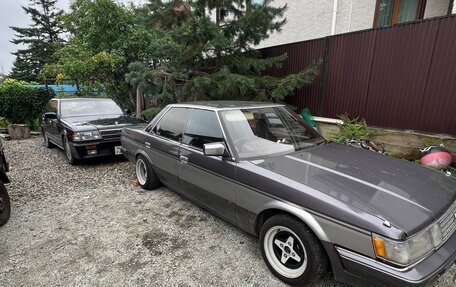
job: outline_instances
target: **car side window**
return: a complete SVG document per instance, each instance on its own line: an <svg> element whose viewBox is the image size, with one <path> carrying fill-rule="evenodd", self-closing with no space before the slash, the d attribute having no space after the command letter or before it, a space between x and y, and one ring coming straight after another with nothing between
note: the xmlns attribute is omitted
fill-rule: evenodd
<svg viewBox="0 0 456 287"><path fill-rule="evenodd" d="M197 109L191 109L188 118L183 139L183 143L198 148L203 149L204 144L208 143L217 142L223 142L224 138L217 116L214 111L203 110Z"/></svg>
<svg viewBox="0 0 456 287"><path fill-rule="evenodd" d="M184 126L186 122L188 113L188 108L171 108L160 120L155 126L153 130L154 133L163 137L168 138L175 141L181 142Z"/></svg>

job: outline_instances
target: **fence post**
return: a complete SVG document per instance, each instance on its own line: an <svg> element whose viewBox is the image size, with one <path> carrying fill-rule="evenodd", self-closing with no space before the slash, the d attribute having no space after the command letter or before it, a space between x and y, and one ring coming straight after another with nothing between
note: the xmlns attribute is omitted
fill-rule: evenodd
<svg viewBox="0 0 456 287"><path fill-rule="evenodd" d="M323 58L321 75L320 80L320 95L318 113L319 116L324 116L324 111L325 101L326 91L327 73L327 69L329 54L329 43L330 37L326 37L325 39L324 46L324 51Z"/></svg>

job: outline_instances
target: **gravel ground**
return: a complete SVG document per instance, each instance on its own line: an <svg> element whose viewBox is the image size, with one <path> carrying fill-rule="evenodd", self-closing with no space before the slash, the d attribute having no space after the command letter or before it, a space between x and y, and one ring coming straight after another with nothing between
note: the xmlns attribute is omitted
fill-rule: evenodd
<svg viewBox="0 0 456 287"><path fill-rule="evenodd" d="M66 165L63 152L57 149L45 149L40 137L27 140L6 142L6 152L12 167L9 176L13 182L7 186L12 202L12 215L10 221L0 229L0 286L256 286L286 286L270 274L263 262L259 251L257 239L201 209L166 188L146 192L131 185L130 180L135 177L133 165L122 159L103 160L74 167ZM456 271L454 267L433 286L453 287L452 279ZM329 275L317 286L345 286L333 281Z"/></svg>

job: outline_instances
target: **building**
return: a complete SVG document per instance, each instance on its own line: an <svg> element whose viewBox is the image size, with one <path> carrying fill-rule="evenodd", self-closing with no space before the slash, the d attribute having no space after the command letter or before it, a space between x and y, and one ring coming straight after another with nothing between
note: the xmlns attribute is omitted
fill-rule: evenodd
<svg viewBox="0 0 456 287"><path fill-rule="evenodd" d="M269 0L271 5L282 6L286 4L288 8L284 15L287 20L281 31L273 34L259 45L258 48L274 46L289 43L308 40L332 35L373 28L390 26L396 24L414 21L456 13L456 1L452 0Z"/></svg>

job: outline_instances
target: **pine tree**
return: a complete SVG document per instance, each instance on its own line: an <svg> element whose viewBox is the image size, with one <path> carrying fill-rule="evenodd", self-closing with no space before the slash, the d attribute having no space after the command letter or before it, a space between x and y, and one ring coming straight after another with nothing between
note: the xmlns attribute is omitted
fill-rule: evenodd
<svg viewBox="0 0 456 287"><path fill-rule="evenodd" d="M311 82L318 71L318 61L305 70L283 78L264 76L264 71L270 68L280 66L286 55L265 59L255 47L272 33L280 30L284 23L283 14L286 7L274 7L267 1L243 0L169 0L150 0L142 14L145 26L155 30L158 35L156 41L149 46L151 58L139 63L132 63L129 67L131 72L125 76L128 82L166 101L213 99L233 99L281 101L296 89Z"/></svg>
<svg viewBox="0 0 456 287"><path fill-rule="evenodd" d="M57 9L56 4L57 0L30 0L30 5L26 7L22 7L26 14L30 15L32 22L31 26L26 28L14 27L9 27L15 31L15 38L11 42L17 45L25 46L13 53L16 57L10 77L20 80L31 81L35 81L39 80L39 73L45 64L49 64L53 62L53 54L61 47L64 42L62 38L63 29L59 17L63 14L63 10Z"/></svg>

